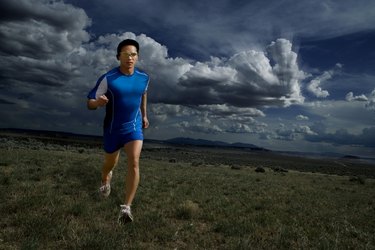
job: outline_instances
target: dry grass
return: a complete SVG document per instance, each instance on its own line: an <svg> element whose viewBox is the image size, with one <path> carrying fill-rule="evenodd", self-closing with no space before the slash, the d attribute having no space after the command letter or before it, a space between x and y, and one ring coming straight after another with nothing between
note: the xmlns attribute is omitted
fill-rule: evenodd
<svg viewBox="0 0 375 250"><path fill-rule="evenodd" d="M141 183L133 207L135 222L124 227L117 225L116 220L123 195L125 168L124 154L118 168L114 172L111 196L105 200L98 199L96 192L99 183L101 155L101 149L36 150L0 148L0 210L1 214L0 249L7 249L375 249L375 181L367 178L365 183L350 181L351 177L292 171L285 173L275 172L266 167L266 173L255 173L256 164L235 170L226 164L207 164L193 165L189 162L167 161L168 155L158 155L157 159L151 155L144 154L141 164Z"/></svg>

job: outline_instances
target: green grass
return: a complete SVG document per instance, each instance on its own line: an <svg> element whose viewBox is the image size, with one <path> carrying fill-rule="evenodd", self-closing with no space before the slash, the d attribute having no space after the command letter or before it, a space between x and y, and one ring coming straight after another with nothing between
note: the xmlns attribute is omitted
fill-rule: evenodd
<svg viewBox="0 0 375 250"><path fill-rule="evenodd" d="M291 171L287 173L276 173L267 168L265 173L255 173L255 166L234 170L225 165L205 165L195 166L188 162L173 163L151 157L142 157L141 162L141 182L133 206L134 223L123 226L117 225L117 215L124 196L125 158L123 153L118 167L114 172L111 197L104 200L98 198L96 190L100 181L102 154L101 150L50 150L0 149L0 210L1 216L0 249L375 249L375 180L369 178L363 183L353 181L347 176L341 176Z"/></svg>

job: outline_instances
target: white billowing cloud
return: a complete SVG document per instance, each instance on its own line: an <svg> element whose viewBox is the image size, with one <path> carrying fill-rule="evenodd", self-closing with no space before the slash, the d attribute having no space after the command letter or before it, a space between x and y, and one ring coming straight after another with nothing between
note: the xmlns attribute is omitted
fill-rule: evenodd
<svg viewBox="0 0 375 250"><path fill-rule="evenodd" d="M188 105L193 105L216 104L225 103L225 96L223 96L226 88L236 91L236 87L231 84L235 76L236 71L230 67L217 65L217 60L213 58L208 62L195 62L190 69L181 76L178 81L173 83L174 89L178 91L179 96L184 96L181 98L175 99L171 99L171 97L166 98L172 102L176 102Z"/></svg>
<svg viewBox="0 0 375 250"><path fill-rule="evenodd" d="M299 125L287 126L286 124L282 123L280 123L278 128L274 129L276 130L267 131L262 134L261 139L266 139L268 140L273 139L285 141L293 141L300 140L305 138L305 136L314 136L319 135L308 126L306 125Z"/></svg>
<svg viewBox="0 0 375 250"><path fill-rule="evenodd" d="M374 126L374 117L373 110L364 108L363 102L350 102L342 100L340 101L327 100L323 101L305 104L306 112L310 113L320 121L318 127L311 127L314 131L320 134L323 133L335 133L336 130L341 129L345 129L351 134L357 134L361 133L363 129L368 128Z"/></svg>
<svg viewBox="0 0 375 250"><path fill-rule="evenodd" d="M308 92L309 91L317 97L320 98L325 98L329 96L329 92L327 90L323 90L320 86L326 81L330 79L336 74L337 70L342 68L342 65L338 63L339 64L336 64L334 69L328 71L322 72L324 73L316 77L310 81L307 87Z"/></svg>
<svg viewBox="0 0 375 250"><path fill-rule="evenodd" d="M300 114L301 115L298 115L296 116L296 120L302 121L306 121L309 120L309 117L305 116Z"/></svg>
<svg viewBox="0 0 375 250"><path fill-rule="evenodd" d="M238 134L245 133L253 133L256 131L252 128L253 127L246 124L237 123L233 123L226 131L226 132L233 133L240 133Z"/></svg>
<svg viewBox="0 0 375 250"><path fill-rule="evenodd" d="M308 86L308 90L313 93L316 97L320 97L324 98L329 96L329 92L326 90L322 90L322 88L318 86L320 85L322 80L326 80L332 77L330 76L332 75L327 74L329 73L325 73L320 77L319 77L316 79L311 80L311 81Z"/></svg>
<svg viewBox="0 0 375 250"><path fill-rule="evenodd" d="M303 134L308 135L317 135L317 133L316 133L313 131L312 131L310 127L305 125L300 125L302 126L297 126L299 127L295 128L294 132Z"/></svg>
<svg viewBox="0 0 375 250"><path fill-rule="evenodd" d="M262 111L252 108L235 107L222 104L224 105L202 105L198 107L199 111L199 114L205 116L205 119L218 126L222 131L230 133L258 133L263 130L266 125L262 123L257 122L254 118L260 117L264 117L265 115Z"/></svg>
<svg viewBox="0 0 375 250"><path fill-rule="evenodd" d="M164 90L150 95L153 102L161 102L173 104L192 105L203 105L226 104L237 107L288 106L294 103L302 103L304 99L300 92L300 81L305 77L303 72L299 70L296 60L297 54L292 51L290 42L284 39L280 39L269 46L271 58L269 60L264 52L251 50L237 53L228 60L212 57L210 62L194 62L178 58L168 58L165 47L154 45L153 49L163 49L164 53L158 53L160 56L148 56L147 51L143 53L143 60L141 64L146 71L150 73L159 90ZM275 66L271 65L270 60L275 61Z"/></svg>
<svg viewBox="0 0 375 250"><path fill-rule="evenodd" d="M353 92L349 92L346 96L345 99L350 102L353 101L367 102L368 100L368 98L363 94L359 96L354 96Z"/></svg>
<svg viewBox="0 0 375 250"><path fill-rule="evenodd" d="M245 79L249 76L249 73L251 73L253 77L251 77L252 82L248 83L254 85L254 87L264 87L261 85L277 85L278 81L277 77L273 74L273 70L271 65L270 60L263 51L248 50L250 51L245 51L238 53L231 58L229 62L229 65L237 70L238 74L238 81L246 83L249 80ZM258 77L259 79L254 78Z"/></svg>
<svg viewBox="0 0 375 250"><path fill-rule="evenodd" d="M268 138L276 139L281 140L292 141L302 137L297 133L295 133L294 129L289 129L284 126L284 124L280 124L280 127L273 132L272 132L268 134Z"/></svg>
<svg viewBox="0 0 375 250"><path fill-rule="evenodd" d="M275 63L273 70L276 77L277 75L279 85L283 86L287 90L285 95L280 98L285 101L285 105L288 106L293 103L303 103L304 98L301 94L300 85L300 81L304 79L306 76L304 72L299 70L297 62L297 54L292 51L292 46L291 42L285 39L277 39L276 42L272 42L268 47L268 51Z"/></svg>
<svg viewBox="0 0 375 250"><path fill-rule="evenodd" d="M149 114L152 118L153 122L157 125L168 122L168 120L174 122L178 119L182 118L198 116L199 112L195 109L188 107L180 105L164 104L149 104L149 110L150 110Z"/></svg>
<svg viewBox="0 0 375 250"><path fill-rule="evenodd" d="M174 125L170 126L178 130L182 133L186 134L187 133L195 133L216 134L221 133L224 131L216 124L212 124L210 120L204 119L198 119L198 121L191 122L189 121L183 121L178 123L172 124Z"/></svg>
<svg viewBox="0 0 375 250"><path fill-rule="evenodd" d="M365 103L364 107L370 110L375 110L375 88L371 93L366 96L365 94L362 94L358 96L354 96L353 92L349 92L346 96L346 101L351 102L355 101L360 102L365 102Z"/></svg>
<svg viewBox="0 0 375 250"><path fill-rule="evenodd" d="M301 82L305 77L304 71L300 71L296 60L298 55L292 51L292 45L287 39L278 39L267 47L267 55L265 52L252 50L239 53L230 58L229 64L232 68L237 69L236 80L233 84L238 84L239 91L234 93L241 99L241 94L248 93L253 96L248 101L248 105L269 105L288 106L297 103L303 103L304 98L301 94L300 88Z"/></svg>
<svg viewBox="0 0 375 250"><path fill-rule="evenodd" d="M213 116L219 118L225 118L234 114L238 114L239 115L243 118L252 117L262 117L266 115L261 111L257 109L253 108L249 108L239 107L229 106L225 104L216 104L214 105L201 105L197 108L201 111L208 112Z"/></svg>
<svg viewBox="0 0 375 250"><path fill-rule="evenodd" d="M368 102L366 103L365 107L370 110L375 110L375 88L370 94L368 98Z"/></svg>
<svg viewBox="0 0 375 250"><path fill-rule="evenodd" d="M165 104L150 104L150 119L157 128L172 126L182 132L186 132L188 126L192 126L193 131L204 133L216 133L220 132L241 133L254 133L263 129L266 125L258 122L253 118L266 116L262 111L252 108L241 108L224 105L200 105L196 107L192 106L188 107L188 106Z"/></svg>

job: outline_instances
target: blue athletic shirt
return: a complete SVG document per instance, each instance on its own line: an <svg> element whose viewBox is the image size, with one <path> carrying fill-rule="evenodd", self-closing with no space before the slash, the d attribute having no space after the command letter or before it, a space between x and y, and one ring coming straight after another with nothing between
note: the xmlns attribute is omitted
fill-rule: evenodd
<svg viewBox="0 0 375 250"><path fill-rule="evenodd" d="M119 67L116 67L103 75L99 78L94 88L89 93L87 97L89 99L96 99L104 94L109 100L106 106L106 114L104 120L104 131L111 133L115 132L118 133L125 134L142 128L142 123L140 107L143 93L144 95L148 89L149 78L148 74L135 68L133 75L126 75L121 72Z"/></svg>

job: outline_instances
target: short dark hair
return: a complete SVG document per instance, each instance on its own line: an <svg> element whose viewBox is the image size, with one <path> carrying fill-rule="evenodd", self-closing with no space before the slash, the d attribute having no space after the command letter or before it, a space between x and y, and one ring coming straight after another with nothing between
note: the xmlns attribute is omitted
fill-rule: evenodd
<svg viewBox="0 0 375 250"><path fill-rule="evenodd" d="M132 39L126 39L122 41L121 41L118 46L117 49L117 59L118 59L120 55L121 49L125 46L131 45L136 47L137 53L139 53L139 43L136 41Z"/></svg>

